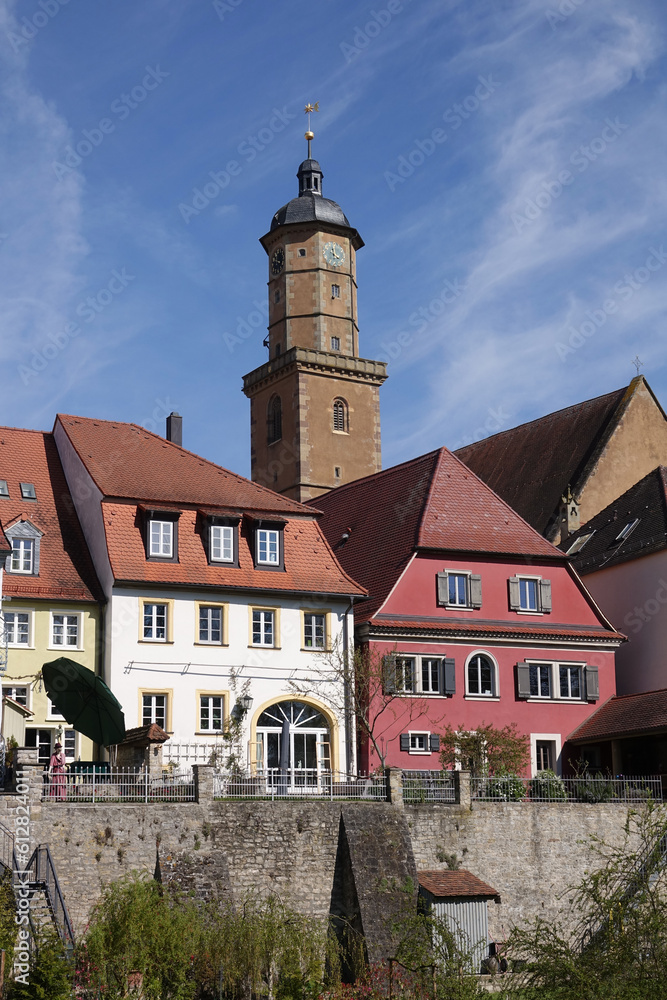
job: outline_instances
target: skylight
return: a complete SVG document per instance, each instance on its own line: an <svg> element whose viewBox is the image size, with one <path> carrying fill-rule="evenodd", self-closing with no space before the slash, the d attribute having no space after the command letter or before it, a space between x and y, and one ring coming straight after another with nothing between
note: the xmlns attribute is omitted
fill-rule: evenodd
<svg viewBox="0 0 667 1000"><path fill-rule="evenodd" d="M636 519L626 524L624 528L619 533L614 540L614 544L620 543L626 540L627 538L637 525L639 522L639 518Z"/></svg>
<svg viewBox="0 0 667 1000"><path fill-rule="evenodd" d="M34 484L30 483L25 483L21 482L20 485L21 495L23 499L36 499L36 493Z"/></svg>
<svg viewBox="0 0 667 1000"><path fill-rule="evenodd" d="M583 535L582 535L577 538L566 552L566 555L570 556L580 552L590 539L595 533L595 530Z"/></svg>
<svg viewBox="0 0 667 1000"><path fill-rule="evenodd" d="M9 497L9 491L7 481L3 480L0 480L0 497Z"/></svg>

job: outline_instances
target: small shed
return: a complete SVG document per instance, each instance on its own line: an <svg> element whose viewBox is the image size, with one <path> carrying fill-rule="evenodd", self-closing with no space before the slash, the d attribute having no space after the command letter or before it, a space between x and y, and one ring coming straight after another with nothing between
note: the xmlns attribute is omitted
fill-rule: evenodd
<svg viewBox="0 0 667 1000"><path fill-rule="evenodd" d="M31 718L34 713L7 695L2 700L2 734L8 742L13 736L19 748L25 746L25 727L26 719Z"/></svg>
<svg viewBox="0 0 667 1000"><path fill-rule="evenodd" d="M475 973L484 971L482 963L489 955L488 913L487 904L489 900L500 903L500 895L495 889L465 869L448 870L418 870L419 891L421 902L425 909L435 917L444 921L457 942L461 951L470 957L469 971Z"/></svg>
<svg viewBox="0 0 667 1000"><path fill-rule="evenodd" d="M163 770L162 747L165 742L169 740L169 736L157 723L131 729L126 731L124 739L117 746L115 766L121 769L128 768L141 768L145 770L151 775L160 776Z"/></svg>

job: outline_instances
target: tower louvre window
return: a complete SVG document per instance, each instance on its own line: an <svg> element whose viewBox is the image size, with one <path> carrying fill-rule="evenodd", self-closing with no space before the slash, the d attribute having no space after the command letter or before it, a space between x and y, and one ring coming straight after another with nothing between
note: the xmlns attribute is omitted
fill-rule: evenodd
<svg viewBox="0 0 667 1000"><path fill-rule="evenodd" d="M305 248L299 248L298 251L298 256L301 257L305 257L307 252Z"/></svg>
<svg viewBox="0 0 667 1000"><path fill-rule="evenodd" d="M269 404L268 413L268 444L274 443L282 438L282 406L280 396L273 396Z"/></svg>
<svg viewBox="0 0 667 1000"><path fill-rule="evenodd" d="M331 294L332 298L339 298L340 296L340 286L337 284L332 284L331 289Z"/></svg>
<svg viewBox="0 0 667 1000"><path fill-rule="evenodd" d="M340 432L348 432L348 410L346 402L341 399L335 399L333 406L333 430Z"/></svg>

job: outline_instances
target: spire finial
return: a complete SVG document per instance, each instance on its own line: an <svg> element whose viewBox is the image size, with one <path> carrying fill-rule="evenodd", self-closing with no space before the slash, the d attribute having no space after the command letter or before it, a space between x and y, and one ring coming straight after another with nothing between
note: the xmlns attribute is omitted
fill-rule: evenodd
<svg viewBox="0 0 667 1000"><path fill-rule="evenodd" d="M644 367L644 363L641 360L637 354L632 362L636 369L637 376L639 376L640 371L641 367Z"/></svg>
<svg viewBox="0 0 667 1000"><path fill-rule="evenodd" d="M311 144L314 134L311 129L311 113L315 112L315 113L319 112L319 102L314 103L316 104L307 103L303 112L308 115L308 129L305 134L308 144L308 159L311 159Z"/></svg>

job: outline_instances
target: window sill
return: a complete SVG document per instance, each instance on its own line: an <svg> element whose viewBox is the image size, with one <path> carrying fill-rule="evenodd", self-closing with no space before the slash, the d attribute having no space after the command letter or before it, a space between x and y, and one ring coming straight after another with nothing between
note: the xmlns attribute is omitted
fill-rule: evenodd
<svg viewBox="0 0 667 1000"><path fill-rule="evenodd" d="M160 639L140 638L138 641L139 643L156 645L172 645L174 644L173 640L164 639Z"/></svg>
<svg viewBox="0 0 667 1000"><path fill-rule="evenodd" d="M581 705L587 704L586 699L580 698L548 697L542 697L533 696L522 700L530 704L548 704L552 705L559 704L566 704L570 705L574 704Z"/></svg>
<svg viewBox="0 0 667 1000"><path fill-rule="evenodd" d="M36 648L34 644L30 645L22 643L15 644L13 643L8 643L8 649L14 649L33 650Z"/></svg>
<svg viewBox="0 0 667 1000"><path fill-rule="evenodd" d="M465 700L478 701L491 702L495 702L500 701L500 696L496 695L482 695L472 694L466 693L464 696Z"/></svg>
<svg viewBox="0 0 667 1000"><path fill-rule="evenodd" d="M322 654L323 653L328 653L332 652L332 648L328 646L320 647L308 647L302 646L301 649L302 652Z"/></svg>
<svg viewBox="0 0 667 1000"><path fill-rule="evenodd" d="M408 753L414 756L429 756L434 752L429 750L409 750Z"/></svg>
<svg viewBox="0 0 667 1000"><path fill-rule="evenodd" d="M62 645L64 644L55 645L49 644L46 648L52 651L59 651L63 653L68 652L80 652L85 651L84 647L77 646L71 645Z"/></svg>
<svg viewBox="0 0 667 1000"><path fill-rule="evenodd" d="M225 648L229 647L229 642L217 642L211 641L209 642L200 640L196 640L193 644L195 646L208 647L221 648Z"/></svg>
<svg viewBox="0 0 667 1000"><path fill-rule="evenodd" d="M478 608L474 608L469 605L443 604L445 605L440 605L444 610L451 611L456 611L458 612L480 610L482 610Z"/></svg>
<svg viewBox="0 0 667 1000"><path fill-rule="evenodd" d="M280 650L281 646L265 644L255 644L253 643L248 645L248 649L255 649Z"/></svg>
<svg viewBox="0 0 667 1000"><path fill-rule="evenodd" d="M525 609L510 609L515 611L516 614L526 616L526 615L540 617L549 612L537 611L539 610L534 611Z"/></svg>
<svg viewBox="0 0 667 1000"><path fill-rule="evenodd" d="M196 730L195 733L196 736L213 737L217 737L222 736L224 732L223 728L218 730Z"/></svg>

